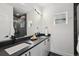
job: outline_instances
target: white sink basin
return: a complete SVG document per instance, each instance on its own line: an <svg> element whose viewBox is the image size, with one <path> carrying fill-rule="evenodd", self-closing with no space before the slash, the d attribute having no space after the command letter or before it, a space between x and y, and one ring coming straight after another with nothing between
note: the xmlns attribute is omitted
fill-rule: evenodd
<svg viewBox="0 0 79 59"><path fill-rule="evenodd" d="M4 50L10 55L24 48L29 47L29 44L25 43L20 43L22 44L19 44L15 46L10 47Z"/></svg>

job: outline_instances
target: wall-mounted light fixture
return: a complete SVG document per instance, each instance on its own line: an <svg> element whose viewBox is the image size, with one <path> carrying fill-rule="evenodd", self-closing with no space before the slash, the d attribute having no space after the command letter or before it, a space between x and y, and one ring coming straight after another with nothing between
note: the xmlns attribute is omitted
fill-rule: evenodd
<svg viewBox="0 0 79 59"><path fill-rule="evenodd" d="M39 15L41 15L41 13L35 8L33 8L35 12Z"/></svg>

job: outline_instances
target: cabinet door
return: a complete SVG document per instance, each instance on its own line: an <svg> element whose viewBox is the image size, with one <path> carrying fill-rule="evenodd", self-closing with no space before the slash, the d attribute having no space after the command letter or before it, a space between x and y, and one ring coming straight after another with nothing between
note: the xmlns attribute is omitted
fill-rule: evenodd
<svg viewBox="0 0 79 59"><path fill-rule="evenodd" d="M45 42L46 43L45 48L46 55L48 55L50 48L50 43L49 39L46 39Z"/></svg>
<svg viewBox="0 0 79 59"><path fill-rule="evenodd" d="M36 46L30 50L31 57L32 56L41 56L42 55L41 52L41 44L40 44Z"/></svg>
<svg viewBox="0 0 79 59"><path fill-rule="evenodd" d="M42 47L42 56L47 56L49 52L49 47L50 49L49 44L49 42L47 38L46 40L41 43L42 45L41 49Z"/></svg>
<svg viewBox="0 0 79 59"><path fill-rule="evenodd" d="M45 42L44 40L41 44L41 46L42 56L45 56Z"/></svg>

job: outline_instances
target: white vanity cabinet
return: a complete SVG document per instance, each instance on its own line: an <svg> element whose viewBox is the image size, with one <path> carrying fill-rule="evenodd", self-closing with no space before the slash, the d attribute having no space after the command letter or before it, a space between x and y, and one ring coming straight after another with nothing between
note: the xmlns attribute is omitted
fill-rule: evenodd
<svg viewBox="0 0 79 59"><path fill-rule="evenodd" d="M49 45L50 47L49 43L49 39L47 39L45 40L39 44L37 45L27 52L26 52L21 56L47 56L49 52L49 47L50 49Z"/></svg>
<svg viewBox="0 0 79 59"><path fill-rule="evenodd" d="M41 44L38 45L34 47L30 50L21 55L22 56L41 56L42 55L41 48Z"/></svg>
<svg viewBox="0 0 79 59"><path fill-rule="evenodd" d="M31 56L42 56L42 50L41 52L42 47L41 49L42 44L41 43L39 44L30 50Z"/></svg>
<svg viewBox="0 0 79 59"><path fill-rule="evenodd" d="M31 56L47 56L49 52L49 47L50 49L49 44L49 39L46 39L46 40L42 42L32 49L30 50Z"/></svg>

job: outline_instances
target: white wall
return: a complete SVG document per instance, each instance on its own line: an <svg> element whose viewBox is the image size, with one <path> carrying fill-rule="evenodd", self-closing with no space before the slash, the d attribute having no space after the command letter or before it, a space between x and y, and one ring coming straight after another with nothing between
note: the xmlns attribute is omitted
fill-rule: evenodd
<svg viewBox="0 0 79 59"><path fill-rule="evenodd" d="M44 24L48 26L49 30L49 31L51 34L51 40L50 44L51 42L50 47L51 47L50 51L53 52L57 53L61 55L74 55L74 36L73 23L73 17L74 19L73 14L73 4L71 3L67 4L69 3L65 3L61 4L63 3L59 4L60 3L56 4L48 4L43 11L43 18ZM54 19L55 21L54 17L56 16L53 16L57 13L61 13L62 12L68 12L68 24L54 24Z"/></svg>
<svg viewBox="0 0 79 59"><path fill-rule="evenodd" d="M3 41L10 40L11 34L12 36L14 32L13 29L13 10L12 6L10 6L6 4L0 4L0 42ZM8 38L4 37L8 35L9 37Z"/></svg>
<svg viewBox="0 0 79 59"><path fill-rule="evenodd" d="M37 32L41 32L42 28L41 30L42 19L41 18L42 16L37 14L34 10L35 9L31 9L27 14L27 35L31 35ZM40 6L34 5L36 6L32 6L32 8L36 8L41 14L42 12L42 10ZM29 22L32 21L32 25L33 26L29 27Z"/></svg>

